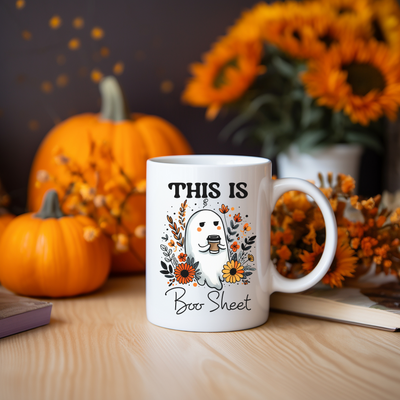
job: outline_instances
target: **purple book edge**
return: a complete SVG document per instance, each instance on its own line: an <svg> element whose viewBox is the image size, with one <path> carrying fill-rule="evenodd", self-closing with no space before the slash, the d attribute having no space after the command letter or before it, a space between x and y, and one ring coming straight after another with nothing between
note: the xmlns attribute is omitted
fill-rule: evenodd
<svg viewBox="0 0 400 400"><path fill-rule="evenodd" d="M36 328L47 324L50 322L50 318L52 306L49 302L49 305L47 306L8 317L0 320L0 338L8 336L28 330Z"/></svg>

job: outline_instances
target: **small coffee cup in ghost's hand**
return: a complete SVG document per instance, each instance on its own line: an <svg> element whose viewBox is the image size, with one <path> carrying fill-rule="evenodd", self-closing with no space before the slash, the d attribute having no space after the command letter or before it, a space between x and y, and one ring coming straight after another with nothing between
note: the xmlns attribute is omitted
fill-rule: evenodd
<svg viewBox="0 0 400 400"><path fill-rule="evenodd" d="M195 155L163 157L147 160L146 226L146 304L148 321L166 328L190 331L216 332L246 329L258 326L266 322L269 314L269 296L276 291L293 293L306 290L318 282L329 268L334 257L337 243L337 231L335 218L328 200L316 186L304 180L291 178L272 180L271 162L265 158L238 156ZM300 279L291 280L279 275L270 258L270 246L271 214L279 197L289 190L301 191L312 197L320 208L325 221L326 237L325 248L319 263L311 273Z"/></svg>

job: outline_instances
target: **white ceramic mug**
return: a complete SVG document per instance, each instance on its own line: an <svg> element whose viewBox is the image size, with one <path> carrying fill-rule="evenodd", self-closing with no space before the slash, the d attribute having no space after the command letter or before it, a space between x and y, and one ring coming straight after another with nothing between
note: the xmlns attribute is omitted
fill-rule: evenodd
<svg viewBox="0 0 400 400"><path fill-rule="evenodd" d="M269 315L269 297L275 291L292 293L308 289L322 278L330 266L335 254L337 242L337 231L335 218L329 202L320 190L309 182L298 179L284 179L272 180L272 166L270 161L264 158L241 156L207 155L190 155L153 158L147 161L146 258L146 304L148 320L152 323L167 328L190 331L216 332L246 329L258 326L266 322ZM313 197L323 213L326 229L326 242L324 252L316 268L309 275L292 281L280 275L270 259L270 219L275 204L281 195L290 190L302 191Z"/></svg>

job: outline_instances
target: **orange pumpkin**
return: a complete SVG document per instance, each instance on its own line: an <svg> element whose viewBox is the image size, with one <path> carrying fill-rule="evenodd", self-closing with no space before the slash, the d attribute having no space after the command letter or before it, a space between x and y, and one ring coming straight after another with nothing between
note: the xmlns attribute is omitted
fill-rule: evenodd
<svg viewBox="0 0 400 400"><path fill-rule="evenodd" d="M2 213L2 209L0 209L0 238L8 225L15 217L15 216L6 212Z"/></svg>
<svg viewBox="0 0 400 400"><path fill-rule="evenodd" d="M100 232L92 241L85 240L84 234L86 229L99 230L94 221L84 216L64 216L60 209L57 194L54 190L50 190L46 195L40 212L25 214L17 217L9 224L0 240L0 280L4 287L19 294L30 296L51 297L62 297L73 296L90 292L100 287L105 281L109 273L111 261L107 238Z"/></svg>
<svg viewBox="0 0 400 400"><path fill-rule="evenodd" d="M57 170L53 160L52 153L55 147L60 146L66 156L73 158L79 164L84 164L89 155L91 140L98 144L106 142L110 144L114 158L133 182L138 182L145 179L146 160L153 157L169 155L188 154L192 152L189 145L181 133L172 125L163 119L155 116L130 114L127 109L121 89L114 77L108 77L101 80L100 87L102 99L102 108L100 114L84 114L75 116L66 120L52 129L42 143L35 157L31 171L28 192L28 206L30 210L35 211L39 208L42 197L45 191L52 187L52 182L44 183L38 189L35 185L38 170L45 170L52 174ZM132 235L130 246L136 253L130 252L112 254L112 272L140 272L145 270L145 238ZM145 225L145 196L132 196L126 204L125 214L129 213L129 218L124 219L124 225L133 233L137 227Z"/></svg>

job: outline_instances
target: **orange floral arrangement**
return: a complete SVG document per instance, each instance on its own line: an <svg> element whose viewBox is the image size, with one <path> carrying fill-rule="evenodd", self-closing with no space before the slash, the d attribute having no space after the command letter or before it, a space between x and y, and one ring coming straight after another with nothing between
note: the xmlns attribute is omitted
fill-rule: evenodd
<svg viewBox="0 0 400 400"><path fill-rule="evenodd" d="M262 156L272 157L295 143L302 152L318 146L339 143L358 143L378 151L382 149L382 128L385 118L396 119L400 103L400 8L396 0L306 0L301 2L295 1L277 1L272 4L260 3L244 13L222 38L203 57L202 62L191 65L191 77L182 96L183 101L193 106L207 108L206 117L211 120L215 118L221 109L232 109L239 114L220 132L223 139L232 135L234 143L239 144L248 137L263 144Z"/></svg>
<svg viewBox="0 0 400 400"><path fill-rule="evenodd" d="M389 210L383 206L380 195L366 199L352 194L356 184L352 177L340 174L334 182L332 174L328 174L326 181L320 173L320 189L329 200L335 214L338 228L338 243L334 261L322 281L332 287L341 287L346 277L355 277L367 272L374 263L377 273L394 274L400 279L400 208ZM324 248L325 234L325 227L322 214L316 204L301 192L293 191L287 193L278 200L271 218L271 256L280 274L289 278L295 278L309 273L314 269L321 257Z"/></svg>
<svg viewBox="0 0 400 400"><path fill-rule="evenodd" d="M53 153L53 160L58 166L57 173L53 175L44 170L38 171L36 185L49 181L53 182L58 194L62 211L67 215L87 215L97 222L98 228L88 227L84 232L85 240L92 241L101 231L112 240L114 253L130 252L140 259L130 242L132 237L145 238L145 225L139 225L131 232L125 223L125 218L129 218L129 210L127 206L128 199L132 196L144 196L146 191L146 180L140 181L134 184L113 157L110 147L106 142L98 146L92 141L90 157L85 165L81 166L63 153L62 148L54 148Z"/></svg>

